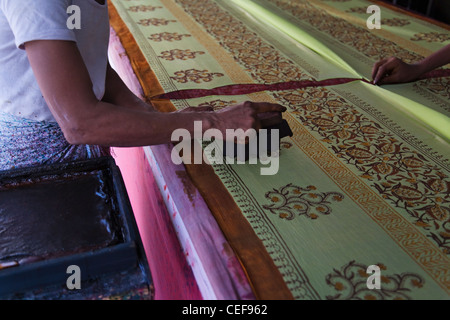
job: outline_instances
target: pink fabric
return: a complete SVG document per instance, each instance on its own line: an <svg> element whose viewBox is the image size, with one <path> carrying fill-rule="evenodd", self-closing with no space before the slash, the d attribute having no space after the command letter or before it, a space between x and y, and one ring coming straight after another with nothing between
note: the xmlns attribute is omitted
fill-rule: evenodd
<svg viewBox="0 0 450 320"><path fill-rule="evenodd" d="M158 186L170 215L171 220L185 254L187 261L192 268L201 293L205 299L234 300L244 300L255 299L252 289L239 261L230 246L200 193L190 179L183 164L175 165L171 159L171 153L173 146L167 144L148 147L144 150Z"/></svg>
<svg viewBox="0 0 450 320"><path fill-rule="evenodd" d="M155 300L200 300L202 297L191 269L187 262L170 219L169 214L157 186L148 162L142 148L132 148L126 149L114 148L113 151L116 162L122 173L135 217L141 236L151 272L155 290Z"/></svg>

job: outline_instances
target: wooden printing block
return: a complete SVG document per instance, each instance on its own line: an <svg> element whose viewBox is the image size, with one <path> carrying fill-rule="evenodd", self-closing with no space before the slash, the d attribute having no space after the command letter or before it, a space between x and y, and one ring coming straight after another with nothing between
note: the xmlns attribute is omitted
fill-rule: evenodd
<svg viewBox="0 0 450 320"><path fill-rule="evenodd" d="M293 136L293 133L287 121L282 118L281 112L268 112L257 114L261 124L261 129L267 129L267 136L265 150L261 150L260 145L261 134L265 134L264 131L257 131L256 141L245 144L245 161L249 160L250 156L250 148L251 144L256 142L257 147L256 148L257 151L256 156L258 159L261 154L261 152L265 155L270 155L271 152L275 151L272 147L272 135L276 134L276 131L278 131L278 147L280 144L280 140L287 136ZM233 156L236 158L238 154L238 150L239 144L235 142L236 143L225 142L224 140L223 147L223 156L230 156L227 150L227 146L231 145L234 149Z"/></svg>

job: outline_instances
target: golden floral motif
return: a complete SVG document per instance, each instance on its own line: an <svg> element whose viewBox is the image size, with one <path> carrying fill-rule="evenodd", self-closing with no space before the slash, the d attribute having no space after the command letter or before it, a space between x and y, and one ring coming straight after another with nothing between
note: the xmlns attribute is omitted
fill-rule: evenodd
<svg viewBox="0 0 450 320"><path fill-rule="evenodd" d="M234 100L228 101L217 99L219 100L215 100L207 102L206 102L199 104L199 107L210 107L215 111L217 111L223 109L223 108L237 103L238 102Z"/></svg>
<svg viewBox="0 0 450 320"><path fill-rule="evenodd" d="M400 146L401 145L390 142L384 142L376 146L376 148L384 154L394 154L399 152L400 150Z"/></svg>
<svg viewBox="0 0 450 320"><path fill-rule="evenodd" d="M293 147L293 144L291 142L285 141L281 141L280 144L280 148L283 149L289 149Z"/></svg>
<svg viewBox="0 0 450 320"><path fill-rule="evenodd" d="M443 78L433 78L419 81L413 85L415 91L419 91L419 92L423 91L422 87L426 87L428 91L441 96L446 100L450 100L450 78L446 78L442 77ZM446 110L450 112L450 107L447 102L443 107Z"/></svg>
<svg viewBox="0 0 450 320"><path fill-rule="evenodd" d="M150 35L148 38L150 40L158 42L165 41L173 42L174 41L179 41L183 39L185 37L191 37L191 35L189 34L180 34L176 33L162 32L164 33L159 33Z"/></svg>
<svg viewBox="0 0 450 320"><path fill-rule="evenodd" d="M427 209L429 210L426 211L426 212L436 220L443 221L447 221L449 218L449 212L450 212L447 208L439 206L438 204L437 204Z"/></svg>
<svg viewBox="0 0 450 320"><path fill-rule="evenodd" d="M418 200L422 199L423 195L419 190L406 186L400 185L396 186L392 188L392 193L397 197L403 201L407 200L411 201Z"/></svg>
<svg viewBox="0 0 450 320"><path fill-rule="evenodd" d="M132 6L128 8L129 11L134 12L143 12L154 11L157 9L161 9L164 7L159 6L143 5L140 5L136 6Z"/></svg>
<svg viewBox="0 0 450 320"><path fill-rule="evenodd" d="M398 169L387 163L383 161L383 162L374 163L373 168L378 174L386 176L393 174L396 174L398 171Z"/></svg>
<svg viewBox="0 0 450 320"><path fill-rule="evenodd" d="M188 49L186 50L177 49L173 49L173 50L161 52L161 55L157 57L170 61L173 61L177 59L180 60L185 60L192 59L196 58L197 55L202 55L206 53L202 51L192 51Z"/></svg>
<svg viewBox="0 0 450 320"><path fill-rule="evenodd" d="M175 20L169 20L161 18L149 18L147 19L141 19L136 23L144 26L156 26L167 25L172 22L178 22Z"/></svg>
<svg viewBox="0 0 450 320"><path fill-rule="evenodd" d="M373 159L373 153L368 150L360 148L355 147L351 147L353 148L347 149L347 155L354 159Z"/></svg>
<svg viewBox="0 0 450 320"><path fill-rule="evenodd" d="M420 275L412 273L405 273L388 275L384 272L388 269L382 264L377 264L381 271L380 279L381 285L380 289L376 290L370 290L367 286L367 280L369 276L366 272L368 266L354 261L353 260L339 269L333 269L333 272L327 275L325 280L327 284L336 290L337 294L325 297L330 300L411 300L410 294L413 290L423 288L424 280Z"/></svg>
<svg viewBox="0 0 450 320"><path fill-rule="evenodd" d="M180 83L195 82L195 83L210 82L215 78L213 77L220 77L225 76L221 73L211 73L206 70L188 69L190 70L185 70L174 72L175 76L170 78Z"/></svg>
<svg viewBox="0 0 450 320"><path fill-rule="evenodd" d="M305 188L289 184L279 189L274 189L266 193L266 198L270 200L272 203L268 205L263 205L263 208L278 216L283 219L290 220L294 219L298 215L304 215L312 219L317 219L321 215L329 215L332 211L330 206L331 201L338 202L342 201L344 197L341 193L335 192L328 192L324 193L316 192L310 192L316 190L316 186L309 186Z"/></svg>
<svg viewBox="0 0 450 320"><path fill-rule="evenodd" d="M410 168L419 168L423 166L424 164L425 163L421 160L413 156L409 157L407 157L402 159L401 162L405 165Z"/></svg>
<svg viewBox="0 0 450 320"><path fill-rule="evenodd" d="M408 19L404 19L395 17L396 18L385 19L381 19L381 23L382 25L395 26L404 26L410 24L410 22Z"/></svg>
<svg viewBox="0 0 450 320"><path fill-rule="evenodd" d="M426 183L429 189L435 192L436 193L448 193L450 190L450 182L447 182L439 178L434 178L436 179L432 179L427 182ZM439 197L437 197L436 200L438 202L443 202L443 198Z"/></svg>
<svg viewBox="0 0 450 320"><path fill-rule="evenodd" d="M345 11L351 13L363 14L367 14L367 7L353 7Z"/></svg>
<svg viewBox="0 0 450 320"><path fill-rule="evenodd" d="M414 34L414 36L410 39L413 41L419 41L436 42L440 42L442 43L446 41L450 40L450 35L446 33L430 32L428 33L420 33Z"/></svg>

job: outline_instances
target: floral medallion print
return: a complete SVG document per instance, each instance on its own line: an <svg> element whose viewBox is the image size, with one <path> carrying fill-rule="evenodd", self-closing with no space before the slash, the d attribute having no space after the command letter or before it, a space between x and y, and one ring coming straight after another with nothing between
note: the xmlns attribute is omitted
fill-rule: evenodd
<svg viewBox="0 0 450 320"><path fill-rule="evenodd" d="M382 25L394 26L399 27L404 26L410 24L410 21L407 19L395 18L391 18L389 19L382 19L381 22Z"/></svg>
<svg viewBox="0 0 450 320"><path fill-rule="evenodd" d="M175 72L175 76L170 78L180 83L195 82L195 83L210 82L215 78L213 77L220 77L225 76L221 73L212 73L207 71L209 70L206 70L188 69L190 70L186 70Z"/></svg>
<svg viewBox="0 0 450 320"><path fill-rule="evenodd" d="M199 107L209 107L216 111L220 110L226 107L237 103L238 102L234 100L228 101L217 99L219 100L215 100L207 102L206 102L199 104Z"/></svg>
<svg viewBox="0 0 450 320"><path fill-rule="evenodd" d="M363 14L367 14L367 7L353 7L345 11L351 13Z"/></svg>
<svg viewBox="0 0 450 320"><path fill-rule="evenodd" d="M411 299L410 294L413 290L417 290L423 287L424 281L422 277L416 274L411 273L407 273L387 275L388 268L382 264L377 264L381 272L381 284L380 289L368 289L367 280L370 275L366 273L368 266L352 261L339 270L335 269L326 278L326 283L334 288L337 293L332 296L326 296L330 300L407 300Z"/></svg>
<svg viewBox="0 0 450 320"><path fill-rule="evenodd" d="M335 192L316 192L316 187L311 185L305 188L289 184L279 189L274 189L266 193L265 197L271 201L272 203L268 205L264 205L263 208L278 216L283 219L292 220L297 216L304 215L312 219L317 219L321 215L327 215L332 213L331 202L340 202L345 198L341 193Z"/></svg>
<svg viewBox="0 0 450 320"><path fill-rule="evenodd" d="M132 6L128 8L129 11L134 12L152 12L156 10L157 9L161 9L164 7L159 6L141 5L137 6Z"/></svg>
<svg viewBox="0 0 450 320"><path fill-rule="evenodd" d="M170 24L168 23L178 22L175 20L171 20L156 18L149 18L147 19L140 19L137 23L143 26L159 26L163 25L164 26Z"/></svg>
<svg viewBox="0 0 450 320"><path fill-rule="evenodd" d="M187 37L191 37L191 35L189 34L181 34L175 33L163 32L161 33L153 34L148 37L148 39L154 41L159 42L166 41L171 42L176 41L180 41Z"/></svg>
<svg viewBox="0 0 450 320"><path fill-rule="evenodd" d="M429 32L431 33L419 33L414 35L411 39L413 41L418 41L437 42L445 42L449 40L450 40L450 34L433 32Z"/></svg>
<svg viewBox="0 0 450 320"><path fill-rule="evenodd" d="M198 55L202 55L206 53L202 51L192 51L188 49L186 50L176 49L172 49L174 50L160 52L162 53L158 57L169 61L195 59Z"/></svg>

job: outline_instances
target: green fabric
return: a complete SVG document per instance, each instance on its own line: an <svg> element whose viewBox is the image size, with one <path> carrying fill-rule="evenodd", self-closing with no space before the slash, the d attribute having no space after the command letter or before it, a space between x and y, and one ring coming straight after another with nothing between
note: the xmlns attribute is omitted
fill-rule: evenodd
<svg viewBox="0 0 450 320"><path fill-rule="evenodd" d="M342 75L347 71L352 77L361 77L355 70L323 43L319 41L312 35L295 24L285 19L281 16L268 9L263 7L252 1L244 0L231 0L231 1L249 12L250 12L262 20L287 34L295 40L304 45L323 57L328 58L331 62L336 64L342 68Z"/></svg>
<svg viewBox="0 0 450 320"><path fill-rule="evenodd" d="M425 126L427 126L447 141L450 141L450 118L437 110L426 106L408 98L408 90L391 90L376 86L368 86L371 90L376 91L378 95L392 106L404 110L405 113L413 117Z"/></svg>
<svg viewBox="0 0 450 320"><path fill-rule="evenodd" d="M244 96L219 96L172 101L178 107L208 105L217 109L248 99L274 101L286 106L289 110L284 114L294 133L293 138L284 138L281 143L279 172L272 176L260 175L261 164L213 164L214 169L267 249L296 299L448 299L450 288L450 198L448 126L449 106L449 79L440 78L393 86L377 87L358 82L327 88L311 88L280 92L269 92ZM345 11L355 7L367 7L372 2L355 0L342 1L236 0L112 0L166 91L193 88L210 88L233 83L273 83L283 81L355 76L369 77L372 64L383 54L394 52L413 58L421 57L419 51L427 46L427 41L409 40L416 31L401 32L380 34L369 30L360 23L343 18L359 14ZM366 270L369 265L378 265L381 270L381 290L369 290L366 285L368 277ZM389 16L412 21L410 28L422 27L422 22L389 11ZM427 25L427 29L442 34L449 33L437 26ZM433 50L448 43L444 40L429 47ZM393 41L401 37L406 48ZM351 39L367 39L366 44Z"/></svg>
<svg viewBox="0 0 450 320"><path fill-rule="evenodd" d="M370 66L364 65L362 70L358 72L351 66L354 56L348 53L354 51L348 46L338 53L332 50L335 39L326 37L321 31L313 28L302 20L298 20L279 9L271 1L261 0L230 0L236 5L255 16L256 18L269 24L301 43L340 68L342 77L346 76L370 79ZM414 117L448 141L450 141L450 111L443 112L439 106L429 106L416 102L411 85L393 86L370 88L377 91L381 99L388 99L392 105L405 111L407 115ZM414 37L415 34L425 34L430 33L440 35L444 43L450 43L450 38L447 33L432 27L425 28L422 21L405 16L399 16L390 10L383 8L381 10L384 21L392 21L398 24L408 23L408 32L399 33L397 28L382 23L382 28L387 28L396 35ZM335 8L348 12L353 8L357 8L356 13L359 12L359 18L365 22L361 17L361 12L365 12L368 5L367 1L350 1L348 2L331 2ZM432 42L431 48L438 50L441 46ZM294 1L280 1L286 3L291 3ZM366 19L371 15L366 14ZM373 33L378 32L374 29Z"/></svg>

